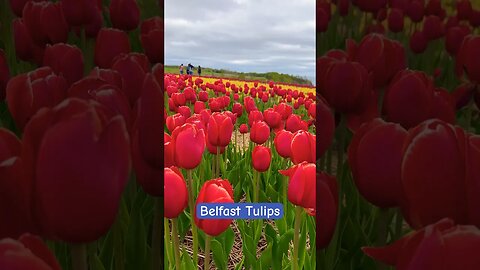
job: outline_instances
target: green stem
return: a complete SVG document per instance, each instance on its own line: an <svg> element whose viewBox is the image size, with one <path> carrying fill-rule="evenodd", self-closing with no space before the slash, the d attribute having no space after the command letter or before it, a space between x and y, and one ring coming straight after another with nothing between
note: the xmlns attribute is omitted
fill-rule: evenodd
<svg viewBox="0 0 480 270"><path fill-rule="evenodd" d="M220 177L220 148L221 147L217 146L217 153L216 157L217 167L217 172L216 176L217 178Z"/></svg>
<svg viewBox="0 0 480 270"><path fill-rule="evenodd" d="M194 190L193 183L192 170L188 170L187 172L189 183L189 204L191 219L192 230L193 246L193 257L194 265L197 266L198 264L198 244L197 227L194 221L195 205Z"/></svg>
<svg viewBox="0 0 480 270"><path fill-rule="evenodd" d="M170 245L171 243L170 234L170 230L169 219L165 218L164 219L164 223L165 245L169 245L169 247L166 247L167 258L170 266L174 264L173 254L172 256L171 251ZM152 258L154 261L155 264L155 258Z"/></svg>
<svg viewBox="0 0 480 270"><path fill-rule="evenodd" d="M162 240L161 232L162 228L160 212L162 211L162 199L158 198L154 198L154 216L152 232L152 266L154 270L158 270L163 269L163 256L161 248L161 244Z"/></svg>
<svg viewBox="0 0 480 270"><path fill-rule="evenodd" d="M378 227L377 246L384 246L386 243L388 231L388 219L389 209L381 208L379 210L379 216L377 221L378 223ZM382 270L387 269L385 264L378 262L377 265L377 269Z"/></svg>
<svg viewBox="0 0 480 270"><path fill-rule="evenodd" d="M253 182L254 186L253 195L253 202L258 202L258 186L257 171L255 170L253 170Z"/></svg>
<svg viewBox="0 0 480 270"><path fill-rule="evenodd" d="M75 270L88 270L86 244L72 244L71 247L72 265L72 269Z"/></svg>
<svg viewBox="0 0 480 270"><path fill-rule="evenodd" d="M294 231L293 256L292 264L294 270L298 270L299 268L298 256L299 246L299 242L300 230L303 207L297 206L295 208L295 216Z"/></svg>
<svg viewBox="0 0 480 270"><path fill-rule="evenodd" d="M403 219L402 213L400 209L398 209L396 215L395 233L395 239L400 239L398 238L402 235L402 231Z"/></svg>
<svg viewBox="0 0 480 270"><path fill-rule="evenodd" d="M178 229L177 219L175 218L173 219L172 220L172 233L174 248L175 261L176 269L181 269L180 267L181 263L180 256L180 247L178 233Z"/></svg>
<svg viewBox="0 0 480 270"><path fill-rule="evenodd" d="M210 268L210 251L211 241L211 237L210 235L206 235L205 246L205 261L204 268L205 270L209 270Z"/></svg>

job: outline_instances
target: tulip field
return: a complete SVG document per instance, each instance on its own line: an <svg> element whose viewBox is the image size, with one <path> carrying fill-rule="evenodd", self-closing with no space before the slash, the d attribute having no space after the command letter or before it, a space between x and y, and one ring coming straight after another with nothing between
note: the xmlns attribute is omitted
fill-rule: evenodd
<svg viewBox="0 0 480 270"><path fill-rule="evenodd" d="M479 228L480 162L480 64L480 6L478 1L400 0L353 0L321 1L317 2L317 88L319 100L324 100L334 114L335 124L334 139L325 152L317 149L319 160L317 169L335 175L338 192L326 193L327 187L317 179L317 235L329 228L329 242L319 246L317 241L317 268L322 269L401 269L405 270L468 269L480 269L480 259L474 252L480 248ZM324 129L332 129L317 112L317 134ZM319 142L325 138L319 135Z"/></svg>
<svg viewBox="0 0 480 270"><path fill-rule="evenodd" d="M165 74L165 132L164 136L165 170L164 210L165 222L165 264L171 269L268 269L283 269L288 266L294 269L315 269L316 261L315 243L319 240L316 235L315 210L316 139L314 122L316 114L315 88L306 86L242 81L225 78L209 78L186 75ZM230 203L235 202L278 202L284 205L284 217L276 220L248 219L199 219L193 209L200 203ZM330 176L321 174L327 183L334 182Z"/></svg>

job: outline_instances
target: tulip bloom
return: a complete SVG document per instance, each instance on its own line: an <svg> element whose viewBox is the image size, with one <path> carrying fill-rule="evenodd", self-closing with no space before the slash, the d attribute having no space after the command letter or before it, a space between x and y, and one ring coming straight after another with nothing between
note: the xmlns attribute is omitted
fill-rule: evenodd
<svg viewBox="0 0 480 270"><path fill-rule="evenodd" d="M397 33L403 31L404 25L404 17L402 9L392 8L388 16L388 26L390 31L394 33Z"/></svg>
<svg viewBox="0 0 480 270"><path fill-rule="evenodd" d="M172 133L177 127L181 126L186 123L186 117L179 113L176 114L171 116L166 117L166 125L170 133Z"/></svg>
<svg viewBox="0 0 480 270"><path fill-rule="evenodd" d="M189 170L196 168L201 162L203 153L205 149L205 135L203 129L198 129L196 125L187 123L175 129L172 133L172 141L174 149L174 156L175 164L179 167Z"/></svg>
<svg viewBox="0 0 480 270"><path fill-rule="evenodd" d="M194 113L199 114L200 114L202 110L206 109L206 106L204 102L200 101L196 101L194 105Z"/></svg>
<svg viewBox="0 0 480 270"><path fill-rule="evenodd" d="M467 74L468 78L472 83L476 84L480 84L480 62L476 60L480 55L480 36L470 35L464 38L462 43L458 51L456 59L456 74L460 77L462 77L464 73Z"/></svg>
<svg viewBox="0 0 480 270"><path fill-rule="evenodd" d="M38 2L30 1L25 4L22 17L33 41L38 45L44 45L47 43L55 44L54 43L66 42L68 37L69 27L65 17L60 3L54 3L47 1Z"/></svg>
<svg viewBox="0 0 480 270"><path fill-rule="evenodd" d="M407 131L398 124L391 123L387 123L378 118L361 126L356 132L353 137L348 150L348 161L352 171L353 179L360 193L366 200L379 207L383 208L400 206L403 198L403 189L401 183L401 165L403 154L403 144L407 135Z"/></svg>
<svg viewBox="0 0 480 270"><path fill-rule="evenodd" d="M134 0L111 0L109 8L110 15L110 19L114 28L120 29L126 31L130 31L136 29L139 23L140 19L140 10L136 1Z"/></svg>
<svg viewBox="0 0 480 270"><path fill-rule="evenodd" d="M293 134L289 131L285 130L281 130L276 133L274 141L275 148L278 154L284 158L290 158L292 152L291 147L291 143L293 138Z"/></svg>
<svg viewBox="0 0 480 270"><path fill-rule="evenodd" d="M94 102L89 102L70 97L52 109L43 109L34 116L25 128L23 139L24 146L22 154L27 165L32 167L31 176L35 184L34 197L34 204L37 220L44 233L52 239L57 239L72 243L84 243L94 241L106 233L115 220L123 190L128 180L130 169L130 145L128 133L123 118L119 116L108 118L103 112L103 107Z"/></svg>
<svg viewBox="0 0 480 270"><path fill-rule="evenodd" d="M179 170L175 166L170 168L164 168L164 217L172 219L173 218L177 218L184 210L188 204L188 193L186 184L183 176Z"/></svg>
<svg viewBox="0 0 480 270"><path fill-rule="evenodd" d="M284 175L289 176L288 191L288 200L293 204L308 209L316 209L315 199L316 189L316 166L312 163L303 162L296 165L287 170L281 170L280 172Z"/></svg>
<svg viewBox="0 0 480 270"><path fill-rule="evenodd" d="M305 161L309 163L314 163L316 159L316 136L308 132L309 131L299 130L293 134L291 145L291 159L294 164L298 164Z"/></svg>
<svg viewBox="0 0 480 270"><path fill-rule="evenodd" d="M0 127L0 165L0 189L2 193L0 197L0 218L2 221L0 224L0 239L8 237L15 238L26 232L34 232L36 229L32 226L31 199L31 193L32 185L26 173L28 169L25 165L21 157L22 145L21 141L11 132Z"/></svg>
<svg viewBox="0 0 480 270"><path fill-rule="evenodd" d="M417 54L422 53L425 51L428 45L428 41L423 32L418 30L414 32L410 38L409 46L412 51L413 52Z"/></svg>
<svg viewBox="0 0 480 270"><path fill-rule="evenodd" d="M97 0L62 0L62 8L66 19L70 25L75 26L88 25L92 23L95 19L99 12L101 16L101 5L98 5Z"/></svg>
<svg viewBox="0 0 480 270"><path fill-rule="evenodd" d="M42 67L30 72L26 74L21 74L14 77L8 82L6 92L6 98L9 110L18 128L23 129L26 124L35 113L44 107L52 107L63 101L66 96L67 84L63 77L55 75L50 67Z"/></svg>
<svg viewBox="0 0 480 270"><path fill-rule="evenodd" d="M164 26L162 18L157 16L146 20L141 23L141 40L142 46L145 52L149 59L153 63L163 63L164 59Z"/></svg>
<svg viewBox="0 0 480 270"><path fill-rule="evenodd" d="M242 134L244 134L248 132L248 126L245 124L241 124L239 128L239 132Z"/></svg>
<svg viewBox="0 0 480 270"><path fill-rule="evenodd" d="M163 102L163 94L160 87L154 78L152 74L148 74L144 80L142 94L137 103L135 110L136 115L132 135L132 145L131 143L133 164L136 172L136 179L141 185L145 192L153 196L162 196L162 190L160 178L161 176L161 167L163 157L161 140L159 140L164 132L162 126L158 124L162 121L162 115L161 110Z"/></svg>
<svg viewBox="0 0 480 270"><path fill-rule="evenodd" d="M252 165L255 170L259 172L263 172L267 171L270 166L271 160L271 151L268 147L260 146L262 145L258 145L253 149L252 156Z"/></svg>
<svg viewBox="0 0 480 270"><path fill-rule="evenodd" d="M250 140L259 145L265 143L268 139L270 135L270 129L267 124L263 121L255 121L251 127L250 132Z"/></svg>
<svg viewBox="0 0 480 270"><path fill-rule="evenodd" d="M316 116L315 114L316 119L315 123L316 127L316 131L319 135L320 140L318 142L317 156L319 157L323 156L326 151L332 143L335 129L335 120L333 114L331 110L325 102L321 99L317 99L317 103L309 106L316 108Z"/></svg>
<svg viewBox="0 0 480 270"><path fill-rule="evenodd" d="M69 85L70 85L79 80L83 77L84 69L84 63L82 51L75 46L73 46L66 44L60 43L52 46L48 45L46 46L43 62L43 66L50 66L55 73L64 77Z"/></svg>
<svg viewBox="0 0 480 270"><path fill-rule="evenodd" d="M404 48L399 42L389 39L382 35L376 34L369 34L363 38L359 45L352 43L352 46L348 49L348 53L352 60L361 63L366 68L367 72L372 74L373 78L373 87L377 89L386 85L395 75L398 71L403 70L406 66L406 57ZM335 107L330 101L329 104Z"/></svg>
<svg viewBox="0 0 480 270"><path fill-rule="evenodd" d="M226 147L230 143L232 135L233 129L233 124L231 118L224 113L214 113L210 116L208 124L207 130L209 141L212 146L219 147Z"/></svg>
<svg viewBox="0 0 480 270"><path fill-rule="evenodd" d="M123 31L111 28L102 28L99 32L96 39L95 52L94 61L95 59L95 64L102 68L110 68L115 57L123 53L128 54L131 50L129 39L127 34Z"/></svg>
<svg viewBox="0 0 480 270"><path fill-rule="evenodd" d="M200 203L233 203L233 190L231 185L226 178L224 181L223 179L217 178L218 179L209 180L205 182L200 191L198 197L196 201L196 206ZM231 219L199 219L196 215L196 211L194 211L194 218L195 224L209 236L217 236L224 232L230 225L232 221Z"/></svg>
<svg viewBox="0 0 480 270"><path fill-rule="evenodd" d="M319 212L316 215L316 220L317 224L323 224L319 226L316 232L316 241L317 249L322 249L327 247L335 231L338 212L338 188L336 178L325 173L321 172L316 174L316 186L318 195L318 200L315 212Z"/></svg>
<svg viewBox="0 0 480 270"><path fill-rule="evenodd" d="M42 64L43 58L44 50L43 46L38 45L34 43L22 18L17 18L13 20L13 35L15 46L15 50L16 56L20 59L24 61L32 61L38 64Z"/></svg>
<svg viewBox="0 0 480 270"><path fill-rule="evenodd" d="M269 126L271 129L275 129L281 126L282 122L282 116L277 112L275 112L273 108L269 108L263 112L263 117L265 121Z"/></svg>
<svg viewBox="0 0 480 270"><path fill-rule="evenodd" d="M303 130L307 131L308 130L308 126L306 122L301 119L300 116L299 116L295 114L291 114L286 121L285 129L291 132L295 132L299 130Z"/></svg>
<svg viewBox="0 0 480 270"><path fill-rule="evenodd" d="M387 246L383 247L366 247L362 248L363 252L369 256L388 265L394 266L398 269L412 270L415 269L432 270L443 269L480 269L480 261L475 251L480 248L480 232L478 228L474 226L460 225L455 225L454 221L447 219L442 219L436 223L429 225L425 228L407 235Z"/></svg>
<svg viewBox="0 0 480 270"><path fill-rule="evenodd" d="M0 269L18 269L41 270L61 270L60 265L56 259L54 254L49 249L45 243L39 237L29 234L24 234L17 241L10 238L0 240Z"/></svg>
<svg viewBox="0 0 480 270"><path fill-rule="evenodd" d="M142 54L136 53L129 53L117 57L113 60L112 65L112 69L116 71L123 77L125 86L122 90L124 90L132 106L133 106L142 92L138 89L142 89L137 86L142 84L146 75L150 69L150 65L146 56Z"/></svg>
<svg viewBox="0 0 480 270"><path fill-rule="evenodd" d="M251 128L252 127L254 123L258 121L262 121L264 120L263 115L260 111L251 111L248 115L248 124Z"/></svg>

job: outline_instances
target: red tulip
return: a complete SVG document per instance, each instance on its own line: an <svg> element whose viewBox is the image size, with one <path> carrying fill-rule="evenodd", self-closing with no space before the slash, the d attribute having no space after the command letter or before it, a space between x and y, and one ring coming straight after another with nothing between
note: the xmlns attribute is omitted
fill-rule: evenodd
<svg viewBox="0 0 480 270"><path fill-rule="evenodd" d="M101 69L97 67L96 67L91 70L91 71L87 77L93 78L97 78L109 83L110 84L115 86L119 89L123 89L125 87L123 77L117 71L110 69ZM157 83L160 84L160 82L157 78ZM155 75L153 71L154 76L155 78Z"/></svg>
<svg viewBox="0 0 480 270"><path fill-rule="evenodd" d="M41 270L60 270L61 268L54 255L40 238L36 236L28 234L24 234L17 241L10 238L0 240L0 269L18 269Z"/></svg>
<svg viewBox="0 0 480 270"><path fill-rule="evenodd" d="M404 146L404 154L401 173L403 188L408 204L404 209L406 219L413 228L420 228L446 217L452 218L457 222L464 224L467 220L467 201L465 181L465 133L461 128L453 126L439 120L428 120L413 129L409 130Z"/></svg>
<svg viewBox="0 0 480 270"><path fill-rule="evenodd" d="M19 18L13 20L13 35L15 46L15 50L16 56L20 59L24 61L32 61L40 65L42 63L43 59L44 50L43 46L38 45L33 42L29 32L25 24L23 19Z"/></svg>
<svg viewBox="0 0 480 270"><path fill-rule="evenodd" d="M129 138L123 118L118 116L109 119L103 113L103 107L94 102L88 102L70 97L52 109L47 108L40 111L34 116L25 128L23 136L23 148L22 155L27 163L32 169L31 175L36 183L34 192L36 217L43 231L51 238L73 243L84 243L94 241L106 233L115 220L123 190L128 180L130 168L130 159Z"/></svg>
<svg viewBox="0 0 480 270"><path fill-rule="evenodd" d="M198 94L199 98L199 100L203 102L207 102L208 100L208 92L204 91L200 91Z"/></svg>
<svg viewBox="0 0 480 270"><path fill-rule="evenodd" d="M445 18L446 14L445 10L442 8L440 0L429 0L427 4L425 10L425 15L434 15L439 17L443 20Z"/></svg>
<svg viewBox="0 0 480 270"><path fill-rule="evenodd" d="M35 113L44 107L53 107L62 101L66 96L66 90L67 86L64 78L60 76L55 75L49 67L43 67L25 74L21 74L14 77L8 82L6 92L6 98L9 110L18 128L23 129L26 124Z"/></svg>
<svg viewBox="0 0 480 270"><path fill-rule="evenodd" d="M446 269L480 269L480 261L475 251L480 248L480 232L478 228L474 226L457 225L450 219L445 218L434 224L429 225L425 228L407 235L387 246L383 247L366 247L362 248L363 252L367 255L377 260L400 269L410 270L417 269L429 270Z"/></svg>
<svg viewBox="0 0 480 270"><path fill-rule="evenodd" d="M398 124L384 122L381 118L377 118L368 123L361 126L356 132L353 137L348 150L348 160L352 171L353 179L361 195L370 202L379 207L384 208L400 206L402 202L403 196L401 181L401 165L403 154L403 144L407 135L407 131Z"/></svg>
<svg viewBox="0 0 480 270"><path fill-rule="evenodd" d="M411 51L417 54L422 53L425 51L428 45L428 41L423 32L417 30L417 31L414 32L410 38L410 42L409 43Z"/></svg>
<svg viewBox="0 0 480 270"><path fill-rule="evenodd" d="M293 204L308 209L316 209L316 195L315 197L316 189L316 168L315 164L311 163L304 162L294 166L287 170L279 171L284 175L289 176L288 191L288 200Z"/></svg>
<svg viewBox="0 0 480 270"><path fill-rule="evenodd" d="M480 26L480 10L472 10L470 14L470 16L469 21L471 26L475 28Z"/></svg>
<svg viewBox="0 0 480 270"><path fill-rule="evenodd" d="M236 114L233 113L227 110L228 111L223 112L229 117L230 117L231 120L233 125L235 126L237 119L237 118Z"/></svg>
<svg viewBox="0 0 480 270"><path fill-rule="evenodd" d="M51 67L55 73L64 77L69 85L70 85L79 80L83 77L84 69L84 63L82 51L75 46L73 46L66 44L60 43L52 46L48 45L46 47L43 61L43 65Z"/></svg>
<svg viewBox="0 0 480 270"><path fill-rule="evenodd" d="M244 105L245 109L248 114L252 111L256 111L258 110L255 103L254 99L251 97L248 96L244 98Z"/></svg>
<svg viewBox="0 0 480 270"><path fill-rule="evenodd" d="M164 167L167 168L173 166L175 166L174 155L174 147L172 142L171 141L171 137L166 133L164 133Z"/></svg>
<svg viewBox="0 0 480 270"><path fill-rule="evenodd" d="M447 29L445 37L445 47L448 53L452 56L456 56L459 49L463 41L464 37L468 35L470 31L470 29L465 27L452 27Z"/></svg>
<svg viewBox="0 0 480 270"><path fill-rule="evenodd" d="M29 0L9 0L10 6L14 14L18 17L22 17L22 15L23 9L25 5ZM42 1L44 0L35 0L37 2Z"/></svg>
<svg viewBox="0 0 480 270"><path fill-rule="evenodd" d="M142 46L145 52L149 59L153 63L163 63L164 59L164 26L162 18L158 17L154 17L141 22L141 40Z"/></svg>
<svg viewBox="0 0 480 270"><path fill-rule="evenodd" d="M396 33L403 31L404 25L404 20L403 11L399 9L394 8L392 9L391 9L389 14L388 17L388 26L390 31Z"/></svg>
<svg viewBox="0 0 480 270"><path fill-rule="evenodd" d="M480 62L476 60L480 55L480 36L476 35L469 35L464 38L462 43L458 51L456 59L456 71L457 75L461 77L465 73L470 81L475 84L480 84Z"/></svg>
<svg viewBox="0 0 480 270"><path fill-rule="evenodd" d="M244 134L248 132L248 126L245 124L241 124L239 128L239 132L242 134Z"/></svg>
<svg viewBox="0 0 480 270"><path fill-rule="evenodd" d="M99 13L101 14L101 6L98 5L97 0L61 0L62 6L61 4L66 19L70 25L75 26L87 25L91 24Z"/></svg>
<svg viewBox="0 0 480 270"><path fill-rule="evenodd" d="M423 30L425 36L429 41L438 39L444 36L445 32L445 29L441 19L437 16L431 15L432 16L427 16L424 21Z"/></svg>
<svg viewBox="0 0 480 270"><path fill-rule="evenodd" d="M240 103L236 103L236 101L233 105L232 110L232 112L236 114L238 116L236 117L241 117L243 113L243 107Z"/></svg>
<svg viewBox="0 0 480 270"><path fill-rule="evenodd" d="M304 161L310 163L314 163L316 159L316 136L308 132L309 131L299 130L293 134L291 145L291 159L294 164L298 164Z"/></svg>
<svg viewBox="0 0 480 270"><path fill-rule="evenodd" d="M321 172L316 174L316 184L318 199L315 211L319 213L316 217L317 224L323 224L319 226L316 232L316 245L317 249L322 249L327 247L335 231L338 212L338 190L336 178L325 173Z"/></svg>
<svg viewBox="0 0 480 270"><path fill-rule="evenodd" d="M166 123L167 127L171 134L177 127L184 125L182 124L185 124L186 117L181 114L177 113L177 114L170 116L169 115L166 119Z"/></svg>
<svg viewBox="0 0 480 270"><path fill-rule="evenodd" d="M185 117L185 119L189 118L191 116L191 112L189 107L185 106L181 106L177 108L177 113L179 113Z"/></svg>
<svg viewBox="0 0 480 270"><path fill-rule="evenodd" d="M186 101L190 103L191 104L195 102L196 100L196 95L195 91L192 87L188 87L184 89L183 93L185 96Z"/></svg>
<svg viewBox="0 0 480 270"><path fill-rule="evenodd" d="M188 193L186 184L183 176L179 170L175 166L170 168L164 168L164 217L172 219L173 218L177 218L184 210L187 206L188 202Z"/></svg>
<svg viewBox="0 0 480 270"><path fill-rule="evenodd" d="M23 18L25 25L31 36L33 41L38 45L43 45L47 43L52 43L66 42L68 37L69 26L64 16L61 5L60 3L54 3L47 1L38 2L32 1L28 1L23 10Z"/></svg>
<svg viewBox="0 0 480 270"><path fill-rule="evenodd" d="M110 84L102 79L89 76L73 84L68 91L68 96L80 98L86 100L94 100L105 106L105 113L110 117L121 115L124 119L128 129L130 130L132 123L131 109L127 97L117 86Z"/></svg>
<svg viewBox="0 0 480 270"><path fill-rule="evenodd" d="M209 141L212 146L219 147L226 147L230 143L232 135L233 129L233 124L231 118L227 114L223 113L213 113L210 117L208 123L207 130Z"/></svg>
<svg viewBox="0 0 480 270"><path fill-rule="evenodd" d="M96 39L95 52L94 61L95 59L95 64L102 68L110 68L115 57L123 53L127 54L131 51L129 39L127 34L123 31L111 28L102 28L99 32Z"/></svg>
<svg viewBox="0 0 480 270"><path fill-rule="evenodd" d="M262 112L258 111L254 110L256 111L251 111L248 115L248 124L251 128L253 124L258 121L262 121L264 120Z"/></svg>
<svg viewBox="0 0 480 270"><path fill-rule="evenodd" d="M425 9L424 5L422 1L411 1L408 6L407 9L407 14L413 22L417 23L422 21L425 14Z"/></svg>
<svg viewBox="0 0 480 270"><path fill-rule="evenodd" d="M362 11L367 12L375 13L386 6L387 2L386 0L357 0L355 3Z"/></svg>
<svg viewBox="0 0 480 270"><path fill-rule="evenodd" d="M472 12L472 6L470 2L470 0L461 0L456 3L457 17L460 20L464 20L468 21Z"/></svg>
<svg viewBox="0 0 480 270"><path fill-rule="evenodd" d="M263 172L267 171L270 166L271 160L271 152L270 148L264 146L258 145L253 149L252 154L252 165L255 170L259 172Z"/></svg>
<svg viewBox="0 0 480 270"><path fill-rule="evenodd" d="M193 124L187 123L175 129L172 133L172 141L174 149L174 159L177 166L188 170L196 168L200 164L205 147L205 135L203 130L198 128Z"/></svg>
<svg viewBox="0 0 480 270"><path fill-rule="evenodd" d="M10 78L10 73L6 57L4 51L0 49L0 100L4 100L6 95L6 87L8 82Z"/></svg>
<svg viewBox="0 0 480 270"><path fill-rule="evenodd" d="M206 106L204 102L200 101L196 101L194 105L194 111L196 114L200 114L201 111L207 108L206 107Z"/></svg>
<svg viewBox="0 0 480 270"><path fill-rule="evenodd" d="M285 130L281 130L276 133L274 141L275 148L277 152L281 157L286 158L290 158L292 152L291 147L291 143L293 138L293 134L289 131Z"/></svg>
<svg viewBox="0 0 480 270"><path fill-rule="evenodd" d="M113 27L126 31L130 31L136 29L139 23L140 19L140 10L136 1L134 0L111 0L109 8L110 17Z"/></svg>
<svg viewBox="0 0 480 270"><path fill-rule="evenodd" d="M199 193L198 197L196 201L196 206L200 203L233 203L233 190L231 185L226 178L225 180L219 178L215 179L209 180L204 183ZM230 225L232 221L231 219L198 219L195 210L194 215L195 224L208 235L213 236L217 236L224 232Z"/></svg>
<svg viewBox="0 0 480 270"><path fill-rule="evenodd" d="M276 129L280 127L282 123L282 116L277 112L275 112L273 108L269 108L263 112L263 117L265 121L269 126L272 129Z"/></svg>
<svg viewBox="0 0 480 270"><path fill-rule="evenodd" d="M330 13L328 13L318 5L317 4L316 13L316 30L319 32L326 32L328 28L328 26L330 19Z"/></svg>
<svg viewBox="0 0 480 270"><path fill-rule="evenodd" d="M337 7L339 11L339 14L343 17L347 16L348 15L350 2L349 0L339 0L337 3Z"/></svg>
<svg viewBox="0 0 480 270"><path fill-rule="evenodd" d="M301 117L295 114L291 114L288 118L286 122L285 129L293 133L299 130L303 130L307 131L308 129L308 124L300 118Z"/></svg>
<svg viewBox="0 0 480 270"><path fill-rule="evenodd" d="M365 36L357 47L353 46L349 50L349 54L353 61L356 61L360 63L366 68L367 72L372 74L373 78L373 87L377 89L386 85L395 75L399 71L405 69L406 65L406 58L405 51L402 45L398 42L387 38L382 35L376 34L370 34ZM328 103L335 108L334 104L330 102ZM362 83L362 81L357 81L358 83ZM355 80L359 80L356 77ZM365 78L362 79L364 82Z"/></svg>
<svg viewBox="0 0 480 270"><path fill-rule="evenodd" d="M453 92L450 93L453 98L455 101L456 106L455 106L457 110L462 108L468 104L471 100L475 92L475 85L473 85L469 83L465 83L456 87Z"/></svg>
<svg viewBox="0 0 480 270"><path fill-rule="evenodd" d="M0 224L0 239L8 237L15 238L26 232L34 232L35 229L32 222L31 209L31 194L32 184L28 177L26 172L28 169L21 158L22 144L18 138L11 132L0 127L0 165L0 189L2 193L0 197L0 218L2 221Z"/></svg>
<svg viewBox="0 0 480 270"><path fill-rule="evenodd" d="M289 117L293 112L293 110L291 106L285 103L281 103L279 104L274 106L274 110L280 114L282 116L282 120L287 120Z"/></svg>
<svg viewBox="0 0 480 270"><path fill-rule="evenodd" d="M160 138L164 132L162 127L158 123L162 122L162 116L163 94L159 85L154 79L152 74L148 74L144 80L142 94L138 100L135 109L135 121L132 134L132 145L131 143L133 164L136 172L136 179L143 188L145 192L153 196L162 196L162 188L159 180L161 176L162 152L162 146Z"/></svg>
<svg viewBox="0 0 480 270"><path fill-rule="evenodd" d="M322 82L319 87L319 90L322 95L335 110L342 113L347 113L361 111L365 106L367 97L370 95L371 87L368 78L367 70L360 63L352 62L338 61L330 58L324 68L320 68L317 72ZM320 62L324 61L321 57L318 61Z"/></svg>
<svg viewBox="0 0 480 270"><path fill-rule="evenodd" d="M270 129L267 124L263 121L255 121L251 127L250 132L250 140L257 144L261 144L265 143L268 139L270 135Z"/></svg>
<svg viewBox="0 0 480 270"><path fill-rule="evenodd" d="M429 119L431 114L434 93L433 88L433 83L432 79L422 72L408 70L399 72L385 92L383 107L387 120L393 122L400 123L403 127L408 128L412 127L427 119Z"/></svg>
<svg viewBox="0 0 480 270"><path fill-rule="evenodd" d="M129 100L131 105L133 106L141 93L140 93L138 85L142 85L146 75L150 71L150 66L147 58L145 55L137 53L131 53L129 54L121 55L115 58L112 63L112 69L117 71L123 77L125 85L123 89Z"/></svg>

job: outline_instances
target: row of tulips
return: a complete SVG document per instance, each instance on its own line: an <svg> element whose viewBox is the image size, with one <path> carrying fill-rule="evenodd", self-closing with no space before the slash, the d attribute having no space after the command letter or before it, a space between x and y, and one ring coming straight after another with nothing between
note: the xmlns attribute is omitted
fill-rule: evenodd
<svg viewBox="0 0 480 270"><path fill-rule="evenodd" d="M0 269L58 270L63 269L163 269L161 214L163 210L161 179L161 166L163 162L161 125L163 118L163 20L160 16L163 1L122 1L71 0L54 1L11 0L0 2L0 221Z"/></svg>
<svg viewBox="0 0 480 270"><path fill-rule="evenodd" d="M479 269L480 263L475 254L465 251L477 249L479 228L477 215L479 136L480 129L479 98L480 94L477 57L480 53L478 30L479 8L474 1L400 0L384 0L374 1L348 0L326 1L318 0L317 5L317 40L317 91L335 114L335 134L332 146L320 154L319 168L334 174L338 182L338 191L334 189L333 199L318 199L317 215L323 215L324 219L318 226L331 224L333 238L318 249L319 265L325 269L386 269L387 265L399 269Z"/></svg>
<svg viewBox="0 0 480 270"><path fill-rule="evenodd" d="M165 74L165 127L164 141L165 179L165 217L172 221L165 223L172 229L165 232L167 254L169 265L176 267L202 265L204 269L210 269L210 250L223 240L234 245L235 234L231 230L232 220L203 220L196 217L195 207L200 203L229 203L241 201L258 202L279 201L284 204L285 215L290 216L290 221L277 221L272 225L263 221L236 221L242 241L242 252L245 259L239 262L226 261L232 247L228 246L225 250L213 249L214 264L219 270L229 267L258 269L272 265L277 269L289 265L296 269L314 269L316 262L313 247L316 240L314 225L311 218L302 223L304 212L315 216L316 136L308 131L315 118L316 102L313 94L285 88L272 82L267 85L261 85L257 82L241 82L220 78L213 83L203 82L204 78L181 75ZM184 236L192 234L192 255L180 253L180 245L191 245ZM268 239L266 250L258 250L257 245L262 237ZM306 251L302 247L307 239L305 228L309 225L308 238L312 246ZM205 258L203 262L198 262L199 239ZM293 249L290 256L285 254L292 239ZM323 174L327 181L335 183L335 179ZM247 132L249 140L246 146L244 140ZM283 248L274 251L280 242ZM294 163L289 169L285 166L290 162ZM189 213L183 212L188 205ZM241 133L243 141L238 141ZM288 234L282 237L282 231ZM243 170L238 170L239 164ZM289 179L287 184L284 177Z"/></svg>

